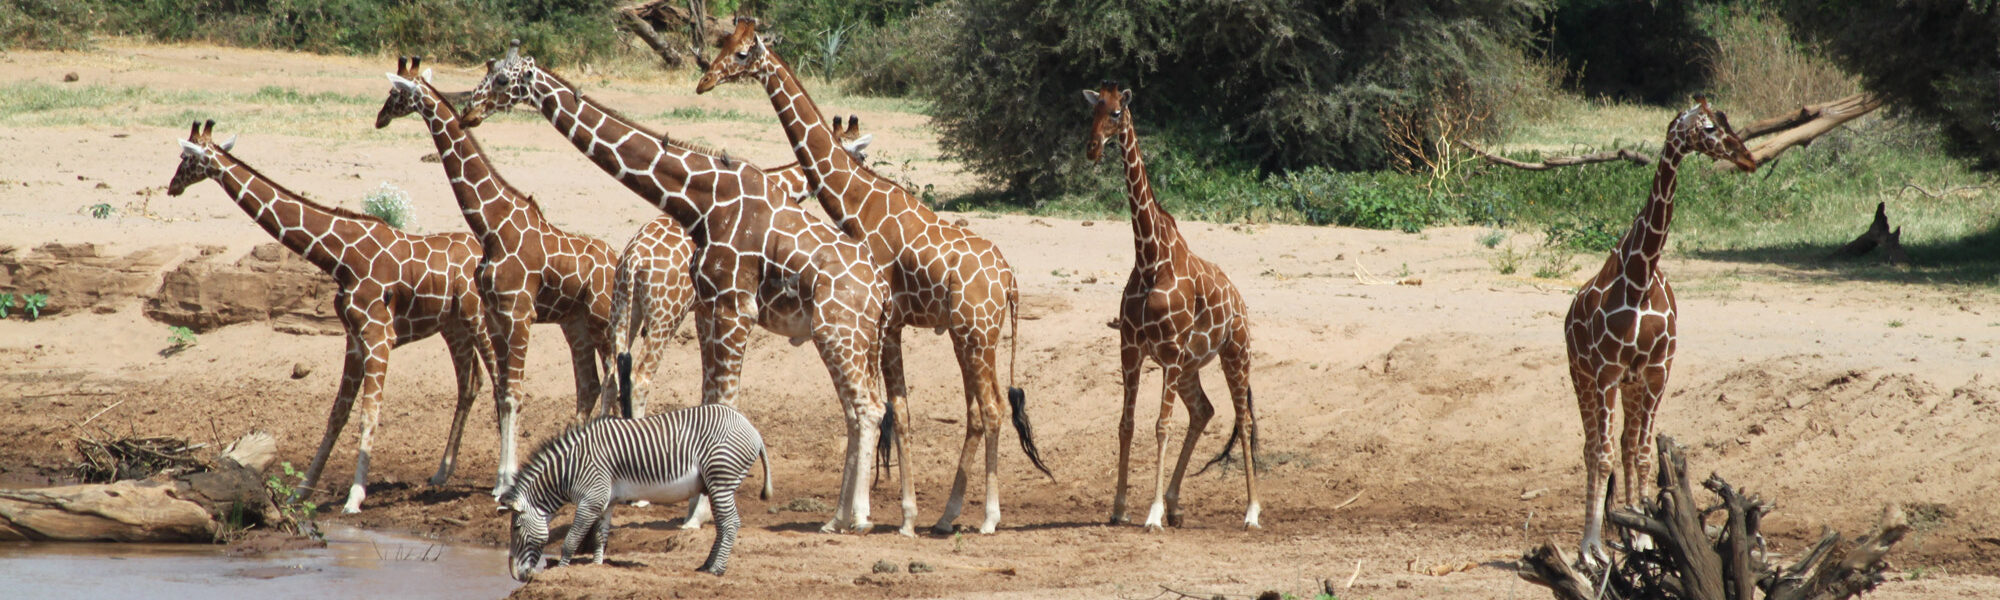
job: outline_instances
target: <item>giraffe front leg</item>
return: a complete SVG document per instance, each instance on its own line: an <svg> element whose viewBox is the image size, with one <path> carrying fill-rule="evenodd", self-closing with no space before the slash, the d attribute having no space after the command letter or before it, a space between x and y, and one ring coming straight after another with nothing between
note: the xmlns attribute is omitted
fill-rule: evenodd
<svg viewBox="0 0 2000 600"><path fill-rule="evenodd" d="M736 295L720 296L700 309L697 325L704 362L704 403L718 403L733 406L752 320L741 308ZM711 498L703 493L690 500L687 512L680 528L686 530L698 529L712 515Z"/></svg>
<svg viewBox="0 0 2000 600"><path fill-rule="evenodd" d="M1610 558L1604 547L1602 535L1606 500L1610 495L1607 487L1613 467L1610 430L1612 425L1612 414L1616 396L1615 377L1611 377L1613 384L1600 386L1593 382L1587 383L1590 387L1579 392L1585 426L1586 502L1585 530L1578 559L1600 565L1609 564Z"/></svg>
<svg viewBox="0 0 2000 600"><path fill-rule="evenodd" d="M499 440L499 456L494 494L496 498L504 494L511 486L518 468L516 454L517 422L525 376L525 363L533 308L521 294L502 297L503 303L495 302L490 323L495 339L494 350L498 364L495 390L496 412Z"/></svg>
<svg viewBox="0 0 2000 600"><path fill-rule="evenodd" d="M591 317L587 315L564 322L561 327L570 350L576 390L576 412L573 416L572 423L581 423L590 420L602 390L599 374L599 358L610 354L610 352L600 352L597 335L606 331L590 324Z"/></svg>
<svg viewBox="0 0 2000 600"><path fill-rule="evenodd" d="M463 433L472 406L481 390L481 385L479 380L481 359L476 345L488 342L468 327L461 325L445 330L446 339L453 363L458 386L458 399L448 437L447 446L437 470L427 483L433 487L445 485L455 468L455 459L458 454Z"/></svg>
<svg viewBox="0 0 2000 600"><path fill-rule="evenodd" d="M1224 350L1222 358L1225 379L1230 391L1234 408L1236 412L1232 437L1241 440L1244 454L1245 485L1248 502L1244 524L1247 529L1261 529L1259 521L1261 504L1257 488L1257 449L1256 420L1250 382L1250 356L1248 350L1241 345L1233 344Z"/></svg>
<svg viewBox="0 0 2000 600"><path fill-rule="evenodd" d="M876 392L881 381L876 349L878 341L870 339L858 339L852 332L844 335L829 323L845 321L823 320L825 331L815 331L815 338L822 360L828 370L848 423L848 455L845 460L842 497L847 507L848 520L843 524L838 514L830 528L865 534L871 529L868 478L873 462L880 422L888 409ZM904 527L913 530L914 513L906 517Z"/></svg>
<svg viewBox="0 0 2000 600"><path fill-rule="evenodd" d="M1135 406L1144 356L1126 333L1120 350L1123 382L1123 402L1119 427L1118 450L1118 468L1115 486L1115 495L1109 523L1113 525L1129 524L1127 513L1131 443L1135 426Z"/></svg>
<svg viewBox="0 0 2000 600"><path fill-rule="evenodd" d="M1655 476L1654 463L1656 448L1653 433L1653 418L1664 392L1668 371L1666 365L1649 365L1638 372L1630 385L1621 390L1625 427L1622 445L1625 468L1625 500L1628 506L1636 506L1638 501L1644 499ZM1633 532L1631 543L1634 551L1651 549L1653 545L1651 538L1643 533Z"/></svg>
<svg viewBox="0 0 2000 600"><path fill-rule="evenodd" d="M320 444L300 486L301 500L311 496L316 490L319 479L341 432L349 417L363 377L363 359L367 349L358 329L350 327L344 358L344 368L341 381L334 404L328 416L328 424Z"/></svg>
<svg viewBox="0 0 2000 600"><path fill-rule="evenodd" d="M1167 452L1168 424L1172 413L1176 384L1182 379L1183 366L1177 361L1161 361L1163 365L1162 372L1163 382L1158 418L1156 422L1156 461L1155 496L1144 525L1148 531L1158 532L1163 530L1166 502L1167 483L1165 479Z"/></svg>
<svg viewBox="0 0 2000 600"><path fill-rule="evenodd" d="M366 495L366 475L371 461L373 433L379 422L381 398L386 377L390 347L387 316L382 314L383 324L371 342L363 363L363 376L358 395L362 416L361 433L357 451L357 464L349 496L342 509L343 513L351 514L359 512L361 504Z"/></svg>
<svg viewBox="0 0 2000 600"><path fill-rule="evenodd" d="M1195 447L1214 411L1201 386L1198 366L1190 366L1182 371L1181 379L1177 385L1179 395L1189 414L1189 423L1179 455L1165 496L1167 507L1167 525L1174 527L1182 527L1184 522L1180 506L1180 488Z"/></svg>
<svg viewBox="0 0 2000 600"><path fill-rule="evenodd" d="M983 534L994 533L1001 518L998 471L1000 433L1003 420L1003 402L997 378L995 348L981 339L970 346L968 353L974 360L971 366L974 389L982 392L974 398L976 411L982 423L981 439L985 452L985 472L986 514L979 531ZM961 464L962 473L970 468L970 464ZM984 338L990 340L997 336Z"/></svg>

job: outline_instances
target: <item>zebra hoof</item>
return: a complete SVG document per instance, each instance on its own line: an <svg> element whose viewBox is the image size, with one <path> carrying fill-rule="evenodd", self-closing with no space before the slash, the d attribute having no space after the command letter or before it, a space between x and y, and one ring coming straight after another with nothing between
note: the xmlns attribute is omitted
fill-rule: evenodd
<svg viewBox="0 0 2000 600"><path fill-rule="evenodd" d="M726 567L722 567L710 565L704 565L696 570L699 572L706 573L720 577L725 575Z"/></svg>

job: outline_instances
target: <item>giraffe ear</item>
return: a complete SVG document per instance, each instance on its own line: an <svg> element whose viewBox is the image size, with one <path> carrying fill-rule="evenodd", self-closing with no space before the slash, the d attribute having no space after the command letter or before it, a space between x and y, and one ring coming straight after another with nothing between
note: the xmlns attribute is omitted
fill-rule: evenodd
<svg viewBox="0 0 2000 600"><path fill-rule="evenodd" d="M1083 96L1087 103L1093 107L1101 103L1102 99L1098 91L1086 89L1082 91Z"/></svg>
<svg viewBox="0 0 2000 600"><path fill-rule="evenodd" d="M429 83L432 79L433 72L431 68L426 68L422 71L421 76L422 80Z"/></svg>
<svg viewBox="0 0 2000 600"><path fill-rule="evenodd" d="M1133 91L1129 88L1121 91L1121 106L1129 110L1133 97Z"/></svg>
<svg viewBox="0 0 2000 600"><path fill-rule="evenodd" d="M224 151L230 151L232 149L237 137L236 135L232 135L229 139L219 144L219 148Z"/></svg>
<svg viewBox="0 0 2000 600"><path fill-rule="evenodd" d="M181 147L183 156L196 156L204 154L204 150L201 146L186 140L178 140Z"/></svg>
<svg viewBox="0 0 2000 600"><path fill-rule="evenodd" d="M872 142L872 134L868 134L860 137L846 144L847 149L851 153L859 154L864 152Z"/></svg>
<svg viewBox="0 0 2000 600"><path fill-rule="evenodd" d="M386 76L391 83L394 89L400 91L408 91L416 88L415 83L394 73L387 73Z"/></svg>

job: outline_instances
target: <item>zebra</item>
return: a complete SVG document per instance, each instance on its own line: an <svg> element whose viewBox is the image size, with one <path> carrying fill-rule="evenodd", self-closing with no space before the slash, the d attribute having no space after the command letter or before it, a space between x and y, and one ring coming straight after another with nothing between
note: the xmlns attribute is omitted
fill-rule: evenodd
<svg viewBox="0 0 2000 600"><path fill-rule="evenodd" d="M510 570L516 580L526 582L541 570L549 522L556 511L573 501L578 505L557 566L566 566L585 538L594 538L593 563L603 564L611 522L610 505L617 500L644 499L662 503L686 500L706 494L716 515L717 536L701 571L723 576L740 524L735 494L754 461L763 458L763 485L759 498L769 500L772 488L770 464L761 435L745 417L727 405L711 404L690 407L637 419L602 417L562 432L533 451L509 488L499 499L501 511L513 511L510 532Z"/></svg>

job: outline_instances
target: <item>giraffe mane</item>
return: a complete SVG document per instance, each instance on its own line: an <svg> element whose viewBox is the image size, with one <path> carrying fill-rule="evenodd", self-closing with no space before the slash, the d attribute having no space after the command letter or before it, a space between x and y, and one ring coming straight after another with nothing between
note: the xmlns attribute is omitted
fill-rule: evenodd
<svg viewBox="0 0 2000 600"><path fill-rule="evenodd" d="M273 188L275 192L288 199L296 201L309 208L327 213L337 217L387 225L389 224L379 217L336 206L327 206L314 201L299 193L293 191L262 173L252 165L235 157L227 151L217 148L213 150L230 157L233 162Z"/></svg>
<svg viewBox="0 0 2000 600"><path fill-rule="evenodd" d="M688 151L715 157L725 156L725 152L717 148L674 138L667 134L626 115L620 111L594 99L583 92L581 88L551 71L535 64L534 69L547 76L571 90L582 101L590 104L608 116L616 119L645 135L655 138L665 145Z"/></svg>
<svg viewBox="0 0 2000 600"><path fill-rule="evenodd" d="M474 152L486 160L488 176L494 179L503 192L513 192L524 202L535 218L544 222L548 221L545 213L531 194L523 193L509 183L492 165L488 154L476 137L460 123L459 125L465 141L473 147ZM460 117L456 109L444 99L444 95L434 84L427 80L418 80L418 84L423 92L433 96L436 105L441 114L447 115L456 123Z"/></svg>

